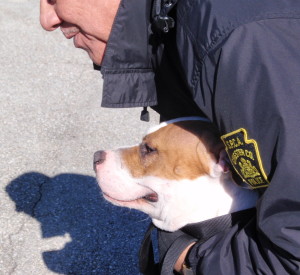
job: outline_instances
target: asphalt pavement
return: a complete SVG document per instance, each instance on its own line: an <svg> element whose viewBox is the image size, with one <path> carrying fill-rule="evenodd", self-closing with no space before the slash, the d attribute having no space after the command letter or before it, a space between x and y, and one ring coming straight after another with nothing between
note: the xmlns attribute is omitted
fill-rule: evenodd
<svg viewBox="0 0 300 275"><path fill-rule="evenodd" d="M151 111L150 117L151 121L146 123L139 120L141 109L106 109L100 107L101 101L102 80L99 72L93 70L92 64L85 52L74 48L72 41L66 40L60 32L47 33L39 26L39 2L35 0L6 0L0 2L0 159L0 274L40 275L47 274L89 274L112 275L138 275L138 249L145 229L150 221L148 217L133 210L119 208L111 205L104 200L98 187L92 167L93 153L98 150L136 144L150 126L158 122L158 116Z"/></svg>

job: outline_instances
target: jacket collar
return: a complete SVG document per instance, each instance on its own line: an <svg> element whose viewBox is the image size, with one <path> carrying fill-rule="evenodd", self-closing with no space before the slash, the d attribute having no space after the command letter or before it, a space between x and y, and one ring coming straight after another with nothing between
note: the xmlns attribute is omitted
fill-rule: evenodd
<svg viewBox="0 0 300 275"><path fill-rule="evenodd" d="M143 0L122 0L114 21L102 64L102 71L106 72L108 70L147 69L151 69L151 45L149 45L151 10L151 1ZM148 30L148 34L144 32Z"/></svg>
<svg viewBox="0 0 300 275"><path fill-rule="evenodd" d="M122 0L115 19L106 49L101 68L101 72L103 76L103 88L102 107L140 107L157 105L156 91L153 71L151 59L153 50L149 39L151 35L150 21L151 17L151 1L145 0Z"/></svg>

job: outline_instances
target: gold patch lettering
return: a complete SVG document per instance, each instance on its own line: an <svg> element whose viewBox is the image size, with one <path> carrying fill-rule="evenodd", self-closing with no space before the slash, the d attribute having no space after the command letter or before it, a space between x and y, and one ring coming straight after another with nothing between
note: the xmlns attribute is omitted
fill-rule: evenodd
<svg viewBox="0 0 300 275"><path fill-rule="evenodd" d="M228 155L235 170L243 180L253 188L260 188L268 186L269 182L263 168L258 146L256 141L252 139L248 141L247 132L245 129L242 128L222 136L221 138L225 146Z"/></svg>

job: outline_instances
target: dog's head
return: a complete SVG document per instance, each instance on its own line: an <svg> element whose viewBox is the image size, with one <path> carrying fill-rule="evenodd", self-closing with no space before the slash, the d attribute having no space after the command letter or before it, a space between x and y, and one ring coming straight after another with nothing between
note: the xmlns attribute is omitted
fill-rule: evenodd
<svg viewBox="0 0 300 275"><path fill-rule="evenodd" d="M99 151L94 154L94 166L99 184L106 199L115 205L137 209L150 215L155 225L165 230L174 231L188 223L199 221L199 208L205 209L201 215L200 219L210 218L216 214L211 212L217 211L215 205L217 200L218 188L222 188L219 183L224 174L228 169L225 158L223 147L217 131L210 123L199 120L188 120L172 123L164 123L150 130L139 145L115 150Z"/></svg>

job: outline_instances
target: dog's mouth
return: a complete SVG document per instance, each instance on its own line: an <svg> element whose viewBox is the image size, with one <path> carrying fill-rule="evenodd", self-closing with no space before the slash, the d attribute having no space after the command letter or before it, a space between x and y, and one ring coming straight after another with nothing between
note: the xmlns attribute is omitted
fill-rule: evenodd
<svg viewBox="0 0 300 275"><path fill-rule="evenodd" d="M153 192L144 196L129 200L120 200L112 197L106 193L103 193L104 197L110 201L113 201L122 203L126 203L138 201L143 200L153 203L157 202L158 200L158 194L154 192Z"/></svg>
<svg viewBox="0 0 300 275"><path fill-rule="evenodd" d="M150 202L156 202L158 201L158 197L157 193L154 192L154 193L149 194L143 197L142 198Z"/></svg>

